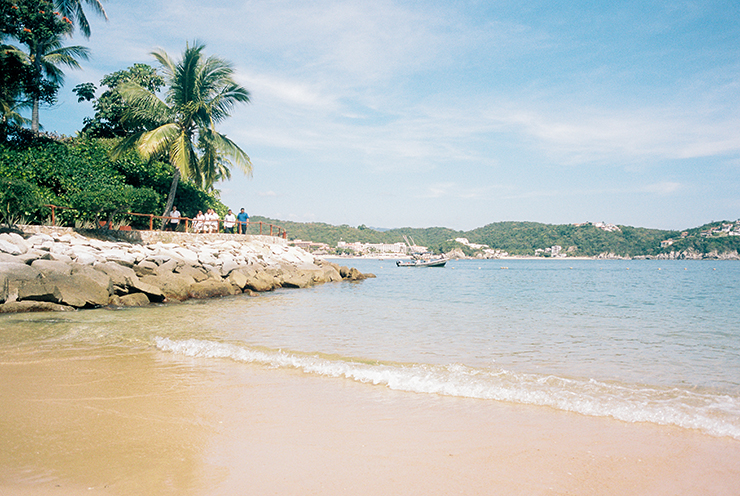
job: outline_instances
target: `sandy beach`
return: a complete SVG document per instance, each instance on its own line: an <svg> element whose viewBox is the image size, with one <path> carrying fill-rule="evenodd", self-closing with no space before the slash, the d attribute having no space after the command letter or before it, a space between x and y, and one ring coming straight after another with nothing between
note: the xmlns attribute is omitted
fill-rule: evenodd
<svg viewBox="0 0 740 496"><path fill-rule="evenodd" d="M5 495L144 494L240 495L245 494L424 494L715 495L735 495L740 477L740 442L675 427L625 423L525 405L401 392L341 379L327 379L289 370L275 370L224 360L189 359L149 349L110 348L78 349L20 349L0 360L0 493Z"/></svg>

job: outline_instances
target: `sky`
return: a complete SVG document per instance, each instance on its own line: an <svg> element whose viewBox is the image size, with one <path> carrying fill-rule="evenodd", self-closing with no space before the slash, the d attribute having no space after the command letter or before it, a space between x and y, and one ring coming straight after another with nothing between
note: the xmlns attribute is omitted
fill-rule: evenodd
<svg viewBox="0 0 740 496"><path fill-rule="evenodd" d="M99 82L104 75L142 62L157 66L150 52L160 47L178 59L188 42L203 42L206 55L216 55L233 63L237 81L250 91L251 103L236 107L219 128L252 157L253 177L234 170L230 181L218 184L222 201L232 209L283 220L388 228L441 226L465 231L499 221L530 221L557 224L605 221L614 224L663 229L685 229L713 221L740 219L740 5L735 1L472 1L210 0L109 0L103 4L110 19L106 22L87 9L93 35L87 40L77 32L70 43L88 46L93 54L80 71L69 70L55 107L42 109L41 122L45 130L73 136L93 112L90 102L78 103L71 89L80 82Z"/></svg>

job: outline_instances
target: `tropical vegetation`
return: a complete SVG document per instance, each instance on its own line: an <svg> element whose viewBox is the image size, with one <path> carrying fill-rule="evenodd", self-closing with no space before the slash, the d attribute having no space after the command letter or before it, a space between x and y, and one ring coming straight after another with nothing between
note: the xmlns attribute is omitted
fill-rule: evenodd
<svg viewBox="0 0 740 496"><path fill-rule="evenodd" d="M462 231L439 227L425 228L371 229L363 225L356 227L345 225L337 226L321 223L300 223L254 216L250 220L280 225L287 230L289 239L309 240L335 247L339 241L366 243L392 243L403 242L404 236L414 240L416 244L427 247L434 253L447 253L456 249L468 256L485 255L481 250L456 241L455 238L465 238L472 244L486 245L492 249L512 255L531 256L549 256L545 250L555 245L562 247L562 253L568 256L592 257L606 254L624 257L655 256L662 254L692 250L699 253L717 253L740 252L740 235L706 235L712 230L729 222L717 222L682 231L651 229L626 226L618 226L619 230L607 231L590 223L555 225L532 222L498 222L468 231Z"/></svg>
<svg viewBox="0 0 740 496"><path fill-rule="evenodd" d="M104 76L100 83L101 94L96 97L98 87L90 82L77 85L74 89L79 101L93 101L94 116L85 118L78 138L65 138L42 132L39 111L42 104L52 105L64 81L64 69L79 67L79 61L88 58L88 48L64 44L76 28L86 37L90 37L90 26L85 13L85 7L107 19L101 0L0 0L0 189L0 223L11 224L19 220L42 223L51 213L47 205L57 205L55 222L68 225L97 222L103 219L143 226L148 220L128 215L130 211L154 214L170 212L177 194L179 210L186 216L195 216L198 210L213 208L223 216L226 209L220 202L214 183L230 177L232 166L251 174L251 163L246 153L216 128L237 104L249 102L249 92L234 81L232 65L216 56L205 57L203 44L187 45L180 60L174 60L162 49L152 54L161 67L157 70L143 63ZM23 116L30 111L31 120Z"/></svg>
<svg viewBox="0 0 740 496"><path fill-rule="evenodd" d="M114 149L113 158L119 157L122 152L135 148L145 158L166 157L175 170L165 212L171 209L180 177L188 179L203 190L211 190L215 182L230 177L230 166L236 166L246 173L251 174L252 166L249 157L238 145L216 130L216 125L225 119L236 104L249 102L249 92L234 81L232 66L227 62L214 56L204 57L204 44L187 45L180 61L174 61L163 49L151 53L161 65L167 87L165 99L161 99L154 91L132 80L123 83L118 86L118 91L126 104L123 121L138 126L137 130L121 140Z"/></svg>

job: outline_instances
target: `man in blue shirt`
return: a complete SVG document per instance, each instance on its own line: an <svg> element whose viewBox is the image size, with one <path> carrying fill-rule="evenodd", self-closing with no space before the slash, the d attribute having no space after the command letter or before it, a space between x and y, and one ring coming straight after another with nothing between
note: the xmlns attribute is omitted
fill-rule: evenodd
<svg viewBox="0 0 740 496"><path fill-rule="evenodd" d="M236 216L238 223L237 233L246 234L247 230L249 217L244 208L241 208L240 212Z"/></svg>

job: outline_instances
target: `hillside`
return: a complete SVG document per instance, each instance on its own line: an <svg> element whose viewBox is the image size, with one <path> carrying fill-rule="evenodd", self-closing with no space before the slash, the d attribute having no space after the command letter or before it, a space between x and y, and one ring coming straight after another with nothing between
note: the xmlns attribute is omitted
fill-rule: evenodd
<svg viewBox="0 0 740 496"><path fill-rule="evenodd" d="M338 241L369 243L402 243L404 235L412 237L417 244L427 246L435 253L447 252L454 248L464 248L465 254L472 255L476 251L452 241L456 238L467 238L470 243L487 245L491 248L507 252L512 255L549 255L545 250L559 245L567 256L597 256L605 254L624 257L657 256L686 251L707 254L715 252L719 254L731 253L740 251L740 222L715 222L683 231L660 230L626 226L598 227L592 223L555 225L532 222L498 222L468 231L458 231L443 227L421 228L397 228L381 232L362 225L356 228L345 225L337 226L321 223L300 223L253 216L252 221L261 221L281 225L287 230L289 239L309 240L335 247Z"/></svg>

